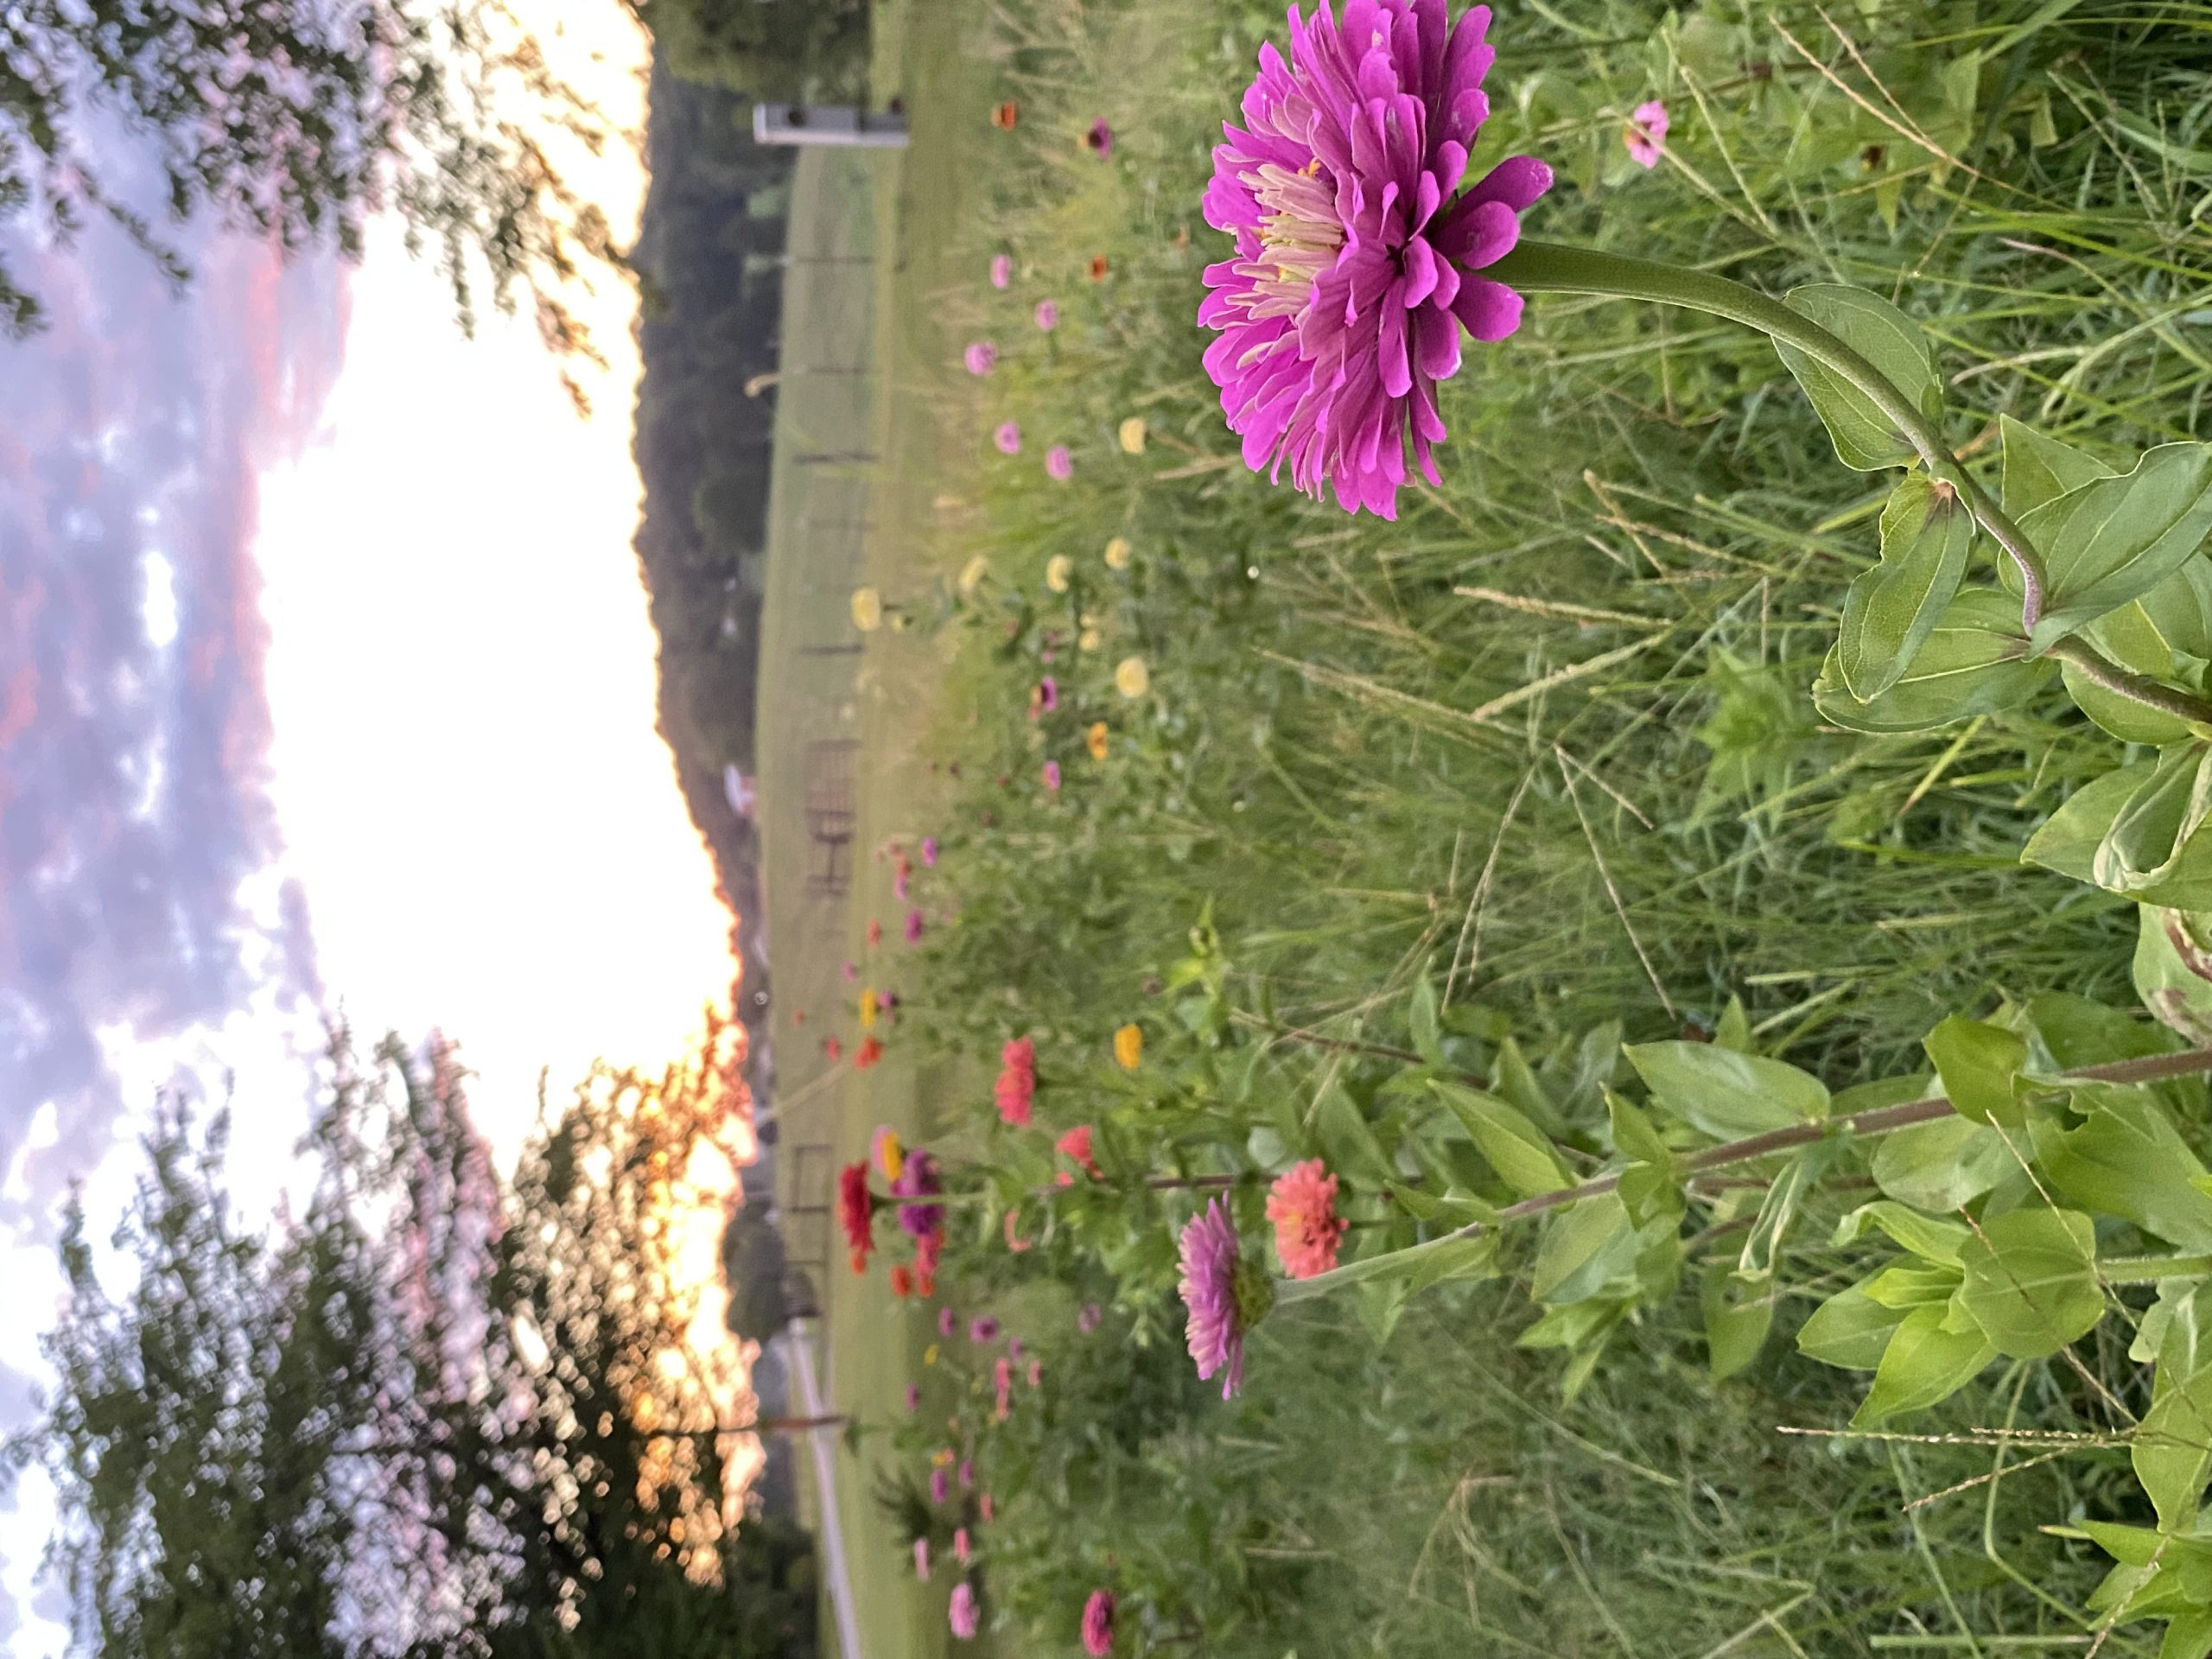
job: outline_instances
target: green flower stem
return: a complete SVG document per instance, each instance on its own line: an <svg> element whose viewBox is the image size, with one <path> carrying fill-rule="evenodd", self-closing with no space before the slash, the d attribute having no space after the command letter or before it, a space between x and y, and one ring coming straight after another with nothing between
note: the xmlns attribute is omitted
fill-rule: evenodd
<svg viewBox="0 0 2212 1659"><path fill-rule="evenodd" d="M1657 262L1526 240L1479 274L1521 290L1578 293L1670 304L1740 322L1801 351L1843 378L1879 408L1917 452L1929 474L1954 486L1979 523L2009 555L2022 580L2024 629L2031 633L2043 612L2045 580L2041 559L2020 530L1967 473L1932 423L1872 364L1838 337L1789 308L1731 279Z"/></svg>
<svg viewBox="0 0 2212 1659"><path fill-rule="evenodd" d="M2050 646L2047 655L2071 666L2094 683L2146 707L2196 725L2212 725L2212 701L2191 695L2152 678L2126 671L2105 658L2078 636L2069 636Z"/></svg>
<svg viewBox="0 0 2212 1659"><path fill-rule="evenodd" d="M1789 1127L1690 1153L1679 1160L1683 1174L1740 1164L1843 1134L1868 1138L1948 1116L1954 1109L1948 1096L1937 1096ZM1279 1284L1277 1300L1283 1304L1308 1300L1393 1270L1403 1259L1482 1236L1488 1230L1614 1192L1619 1182L1618 1172L1568 1187L1538 1194L1499 1210L1491 1220L1476 1222L1406 1250L1363 1260L1313 1277ZM2063 1074L2072 1079L2132 1084L2212 1072L2212 1048L2202 1048L2082 1068ZM2171 1262L2139 1264L2149 1277L2163 1277L2190 1270Z"/></svg>
<svg viewBox="0 0 2212 1659"><path fill-rule="evenodd" d="M2098 1277L2107 1284L2118 1285L2151 1283L2171 1277L2192 1277L2212 1274L2212 1255L2199 1254L2171 1257L2134 1257L2107 1259L2097 1263Z"/></svg>

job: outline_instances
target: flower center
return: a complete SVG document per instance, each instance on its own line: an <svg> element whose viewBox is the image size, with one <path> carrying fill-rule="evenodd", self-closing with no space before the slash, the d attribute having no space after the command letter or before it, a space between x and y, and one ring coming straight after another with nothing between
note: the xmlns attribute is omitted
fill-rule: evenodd
<svg viewBox="0 0 2212 1659"><path fill-rule="evenodd" d="M1334 263L1345 240L1332 186L1319 176L1321 163L1317 156L1304 169L1292 170L1275 163L1263 163L1249 181L1263 214L1260 232L1263 257L1239 268L1256 289L1249 314L1255 318L1298 315L1305 309L1318 278Z"/></svg>

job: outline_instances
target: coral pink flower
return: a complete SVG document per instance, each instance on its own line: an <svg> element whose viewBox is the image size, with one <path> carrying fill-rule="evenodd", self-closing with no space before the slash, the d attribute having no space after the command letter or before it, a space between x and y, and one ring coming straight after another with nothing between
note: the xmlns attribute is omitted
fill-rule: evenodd
<svg viewBox="0 0 2212 1659"><path fill-rule="evenodd" d="M979 1630L980 1613L977 1599L970 1585L964 1580L954 1587L949 1607L949 1622L954 1637L963 1640L972 1639Z"/></svg>
<svg viewBox="0 0 2212 1659"><path fill-rule="evenodd" d="M1041 1387L1041 1358L1033 1357L1030 1360L1026 1375L1027 1384L1033 1390Z"/></svg>
<svg viewBox="0 0 2212 1659"><path fill-rule="evenodd" d="M988 375L994 369L998 359L997 347L989 340L978 340L969 344L963 354L964 364L969 374L980 377Z"/></svg>
<svg viewBox="0 0 2212 1659"><path fill-rule="evenodd" d="M823 1042L823 1051L826 1058L834 1063L841 1059L842 1055L842 1045L840 1039L833 1035L825 1039Z"/></svg>
<svg viewBox="0 0 2212 1659"><path fill-rule="evenodd" d="M915 1539L913 1546L913 1557L915 1574L918 1580L927 1582L931 1575L931 1559L928 1540L924 1537Z"/></svg>
<svg viewBox="0 0 2212 1659"><path fill-rule="evenodd" d="M971 1541L968 1529L963 1527L956 1529L953 1541L953 1548L956 1561L963 1567L970 1561L972 1554Z"/></svg>
<svg viewBox="0 0 2212 1659"><path fill-rule="evenodd" d="M1019 454L1022 446L1021 431L1017 423L1008 421L1001 424L995 431L994 442L1001 453L1010 456Z"/></svg>
<svg viewBox="0 0 2212 1659"><path fill-rule="evenodd" d="M1065 445L1056 445L1048 450L1046 459L1046 469L1049 477L1057 481L1065 481L1072 477L1073 467L1071 454Z"/></svg>
<svg viewBox="0 0 2212 1659"><path fill-rule="evenodd" d="M1630 124L1623 138L1630 158L1647 169L1655 168L1660 159L1669 125L1669 113L1662 103L1654 100L1641 104L1633 112Z"/></svg>
<svg viewBox="0 0 2212 1659"><path fill-rule="evenodd" d="M1033 1248L1033 1242L1019 1237L1018 1230L1020 1212L1017 1206L1008 1210L1004 1218L1003 1231L1007 1246L1010 1253L1016 1254L1025 1253Z"/></svg>
<svg viewBox="0 0 2212 1659"><path fill-rule="evenodd" d="M1092 1179L1103 1179L1103 1173L1092 1153L1092 1127L1086 1124L1072 1128L1061 1136L1056 1144L1056 1150L1083 1167Z"/></svg>
<svg viewBox="0 0 2212 1659"><path fill-rule="evenodd" d="M1057 327L1059 319L1059 312L1056 302L1048 298L1039 302L1034 309L1033 317L1036 327L1041 331L1051 332Z"/></svg>
<svg viewBox="0 0 2212 1659"><path fill-rule="evenodd" d="M1474 274L1509 253L1519 238L1519 216L1550 188L1552 169L1530 157L1510 157L1462 192L1468 159L1491 105L1480 86L1496 54L1484 38L1492 14L1478 5L1451 24L1447 0L1343 0L1341 19L1325 0L1309 21L1293 9L1289 60L1268 44L1243 105L1244 126L1226 125L1204 208L1209 223L1236 238L1234 256L1207 269L1200 324L1220 332L1205 356L1230 429L1243 436L1245 463L1255 471L1287 465L1295 486L1318 497L1326 484L1344 510L1395 517L1396 491L1408 476L1407 451L1430 482L1440 482L1431 450L1446 435L1435 389L1460 368L1459 328L1488 341L1512 334L1521 321L1522 298L1507 285Z"/></svg>
<svg viewBox="0 0 2212 1659"><path fill-rule="evenodd" d="M1184 1227L1178 1242L1180 1262L1179 1292L1187 1309L1186 1344L1202 1381L1224 1372L1223 1398L1230 1398L1241 1389L1243 1366L1243 1336L1257 1315L1249 1315L1243 1304L1248 1294L1238 1237L1227 1206L1217 1197ZM1265 1294L1263 1281L1257 1294Z"/></svg>
<svg viewBox="0 0 2212 1659"><path fill-rule="evenodd" d="M1274 1226L1277 1251L1290 1277L1303 1280L1332 1269L1337 1266L1338 1248L1348 1225L1334 1211L1338 1180L1319 1158L1296 1164L1273 1183L1265 1212Z"/></svg>
<svg viewBox="0 0 2212 1659"><path fill-rule="evenodd" d="M1010 1414L1012 1400L1013 1377L1011 1362L1001 1356L995 1362L993 1369L993 1382L995 1392L995 1414L996 1421L1004 1421Z"/></svg>
<svg viewBox="0 0 2212 1659"><path fill-rule="evenodd" d="M1032 1120L1033 1098L1037 1084L1033 1040L1027 1036L1008 1042L1002 1050L1001 1071L995 1084L995 1101L1000 1116L1004 1122L1016 1128L1027 1127Z"/></svg>
<svg viewBox="0 0 2212 1659"><path fill-rule="evenodd" d="M1013 270L1013 263L1009 255L1000 253L992 258L989 268L989 280L994 289L1005 290L1010 286Z"/></svg>
<svg viewBox="0 0 2212 1659"><path fill-rule="evenodd" d="M1091 1592L1084 1607L1081 1622L1081 1636L1085 1652L1094 1659L1103 1659L1110 1653L1113 1643L1115 1599L1107 1590L1098 1589Z"/></svg>
<svg viewBox="0 0 2212 1659"><path fill-rule="evenodd" d="M992 1494L986 1492L980 1497L980 1510L982 1522L988 1524L995 1521L995 1504Z"/></svg>

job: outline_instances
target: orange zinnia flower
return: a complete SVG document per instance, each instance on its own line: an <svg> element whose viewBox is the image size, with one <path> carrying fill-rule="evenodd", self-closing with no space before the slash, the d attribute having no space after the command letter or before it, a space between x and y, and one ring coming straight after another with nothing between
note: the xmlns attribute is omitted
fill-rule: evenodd
<svg viewBox="0 0 2212 1659"><path fill-rule="evenodd" d="M1093 255L1089 263L1090 279L1095 283L1104 280L1109 271L1109 260L1105 255Z"/></svg>
<svg viewBox="0 0 2212 1659"><path fill-rule="evenodd" d="M1018 104L1014 100L1009 99L999 103L994 109L991 115L991 124L995 128L1003 130L1010 130L1016 126L1019 118Z"/></svg>

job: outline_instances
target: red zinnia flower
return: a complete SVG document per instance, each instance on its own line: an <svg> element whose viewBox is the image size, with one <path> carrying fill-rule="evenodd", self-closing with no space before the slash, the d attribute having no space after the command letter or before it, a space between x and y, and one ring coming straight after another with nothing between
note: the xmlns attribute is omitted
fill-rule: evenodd
<svg viewBox="0 0 2212 1659"><path fill-rule="evenodd" d="M838 1217L849 1244L852 1269L856 1274L865 1273L868 1257L875 1247L873 1234L874 1200L868 1185L867 1164L863 1162L845 1166L839 1173Z"/></svg>
<svg viewBox="0 0 2212 1659"><path fill-rule="evenodd" d="M1092 1128L1089 1125L1081 1125L1066 1132L1056 1144L1056 1149L1083 1167L1093 1180L1103 1179L1103 1173L1092 1153Z"/></svg>
<svg viewBox="0 0 2212 1659"><path fill-rule="evenodd" d="M1002 1051L1002 1068L996 1082L995 1093L997 1109L1003 1121L1014 1127L1027 1127L1032 1120L1033 1098L1037 1084L1033 1040L1026 1035L1006 1044Z"/></svg>
<svg viewBox="0 0 2212 1659"><path fill-rule="evenodd" d="M856 1070L867 1070L878 1062L884 1053L884 1045L877 1039L870 1035L863 1040L855 1052L853 1064Z"/></svg>

